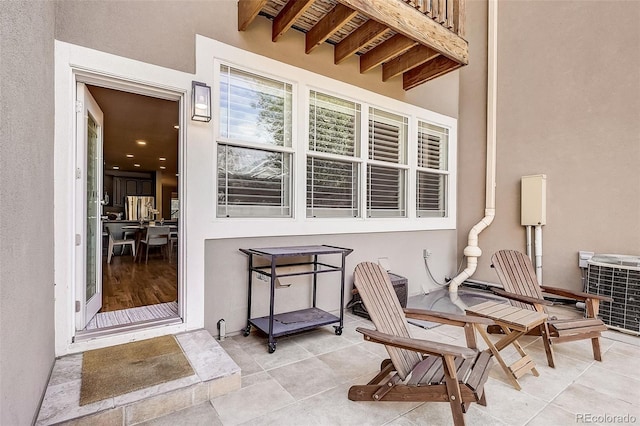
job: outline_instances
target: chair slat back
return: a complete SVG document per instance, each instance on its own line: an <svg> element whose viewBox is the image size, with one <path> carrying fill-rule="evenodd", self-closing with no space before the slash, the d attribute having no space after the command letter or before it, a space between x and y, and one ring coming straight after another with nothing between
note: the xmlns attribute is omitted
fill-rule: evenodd
<svg viewBox="0 0 640 426"><path fill-rule="evenodd" d="M371 262L362 262L356 266L354 274L354 283L373 323L378 331L396 336L411 337L405 315L396 295L387 272L378 265ZM417 353L393 347L385 346L400 378L404 380L414 367L421 359Z"/></svg>
<svg viewBox="0 0 640 426"><path fill-rule="evenodd" d="M170 231L169 227L157 226L148 226L145 240L147 244L152 246L159 245L163 245L168 244L169 233Z"/></svg>
<svg viewBox="0 0 640 426"><path fill-rule="evenodd" d="M542 299L542 292L538 283L533 265L529 258L524 254L515 250L500 250L493 255L491 259L492 263L503 286L506 291L517 294ZM511 305L525 309L536 310L533 305L512 300Z"/></svg>

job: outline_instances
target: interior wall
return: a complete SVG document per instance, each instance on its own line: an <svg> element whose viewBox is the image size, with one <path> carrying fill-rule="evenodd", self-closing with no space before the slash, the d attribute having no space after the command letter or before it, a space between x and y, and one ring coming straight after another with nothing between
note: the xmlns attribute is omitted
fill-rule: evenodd
<svg viewBox="0 0 640 426"><path fill-rule="evenodd" d="M408 292L410 296L438 286L429 279L423 264L422 251L424 247L435 247L429 263L436 279L443 280L444 276L451 273L449 261L456 253L454 231L434 231L363 234L350 234L315 236L275 237L207 240L205 247L205 307L205 327L213 334L217 334L217 322L224 317L227 333L234 333L246 326L248 286L248 257L238 249L267 247L311 245L325 244L353 249L352 253L346 257L345 278L345 305L350 299L353 286L353 272L356 265L364 260L376 262L381 258L386 258L391 271L408 279ZM303 278L296 278L291 287L276 289L276 312L283 312L311 307L311 288ZM319 275L318 293L318 307L327 311L336 311L340 305L340 274L334 272ZM252 297L252 317L269 315L269 284L254 279ZM323 261L339 265L340 256L323 256Z"/></svg>
<svg viewBox="0 0 640 426"><path fill-rule="evenodd" d="M591 7L580 1L558 2L500 2L498 34L498 157L497 209L495 222L480 235L480 245L484 253L475 278L494 282L498 279L489 267L489 255L502 248L525 250L525 232L520 223L520 177L533 174L547 174L547 225L543 227L543 283L577 290L582 288L577 252L582 249L601 253L640 254L640 199L637 195L640 191L640 76L640 2L609 1L606 8ZM470 66L461 72L460 139L460 161L470 161L470 155L482 156L486 131L477 116L484 114L485 107L475 99L486 95L480 87L471 84L474 79L486 78L486 71L469 74ZM471 194L479 190L477 183L485 174L476 167L464 167L460 164L459 245L461 251L466 243L466 231L481 217L484 200ZM476 18L486 13L486 2L468 2L470 26L477 23ZM471 34L470 45L476 47L486 36L486 28ZM472 141L465 138L477 133L483 137Z"/></svg>
<svg viewBox="0 0 640 426"><path fill-rule="evenodd" d="M52 3L41 1L0 3L0 296L0 425L22 425L34 422L54 360L54 310L53 171L54 98L53 93L53 60L54 8Z"/></svg>

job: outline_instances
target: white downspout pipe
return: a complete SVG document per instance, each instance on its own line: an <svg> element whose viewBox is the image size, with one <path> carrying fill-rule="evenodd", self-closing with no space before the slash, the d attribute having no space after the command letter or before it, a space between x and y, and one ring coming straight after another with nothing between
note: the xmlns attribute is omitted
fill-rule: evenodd
<svg viewBox="0 0 640 426"><path fill-rule="evenodd" d="M542 285L542 225L535 225L535 239L534 243L535 257L535 265L536 277L539 284Z"/></svg>
<svg viewBox="0 0 640 426"><path fill-rule="evenodd" d="M531 229L531 225L526 225L526 253L529 259L532 260L532 250Z"/></svg>
<svg viewBox="0 0 640 426"><path fill-rule="evenodd" d="M478 235L491 224L495 216L496 157L496 112L497 90L497 40L498 0L488 0L488 52L487 63L487 142L486 163L486 186L485 215L470 231L468 235L468 244L463 253L467 259L467 267L449 282L449 293L457 293L458 287L477 270L478 258L483 254L478 244Z"/></svg>

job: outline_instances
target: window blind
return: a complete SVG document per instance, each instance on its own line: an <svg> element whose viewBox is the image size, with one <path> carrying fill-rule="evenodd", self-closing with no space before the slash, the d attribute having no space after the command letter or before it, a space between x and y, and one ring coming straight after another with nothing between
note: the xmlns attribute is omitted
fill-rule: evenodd
<svg viewBox="0 0 640 426"><path fill-rule="evenodd" d="M220 69L220 136L234 140L263 143L279 146L291 146L292 122L292 85L223 65Z"/></svg>
<svg viewBox="0 0 640 426"><path fill-rule="evenodd" d="M310 157L307 160L307 217L357 217L359 213L358 204L358 172L359 168L357 163L329 160Z"/></svg>
<svg viewBox="0 0 640 426"><path fill-rule="evenodd" d="M447 182L448 130L428 123L418 122L418 169L416 175L416 193L417 217L445 217L447 213L446 207Z"/></svg>
<svg viewBox="0 0 640 426"><path fill-rule="evenodd" d="M417 213L418 217L446 217L446 175L438 174L428 172L418 171L417 174Z"/></svg>
<svg viewBox="0 0 640 426"><path fill-rule="evenodd" d="M359 166L356 160L358 149L360 130L360 104L333 96L310 90L309 117L309 151L307 159L307 217L357 217L359 213Z"/></svg>
<svg viewBox="0 0 640 426"><path fill-rule="evenodd" d="M356 145L359 140L360 128L360 104L317 92L311 90L310 95L309 122L309 149L313 151L353 157L357 154Z"/></svg>
<svg viewBox="0 0 640 426"><path fill-rule="evenodd" d="M287 217L291 215L290 206L290 170L291 154L287 153L263 151L218 144L218 171L217 175L218 199L218 207L217 212L219 217L248 217L252 216Z"/></svg>
<svg viewBox="0 0 640 426"><path fill-rule="evenodd" d="M406 217L405 194L406 183L405 170L396 166L406 163L406 154L408 119L402 116L371 108L369 122L369 159L389 164L385 166L378 164L368 164L367 169L367 213L369 217Z"/></svg>

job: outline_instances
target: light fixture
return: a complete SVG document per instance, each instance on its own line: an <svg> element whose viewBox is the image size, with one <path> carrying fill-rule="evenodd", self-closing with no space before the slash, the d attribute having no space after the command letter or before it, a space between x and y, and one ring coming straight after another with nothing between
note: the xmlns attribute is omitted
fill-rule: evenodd
<svg viewBox="0 0 640 426"><path fill-rule="evenodd" d="M166 161L166 157L159 157L159 160L162 161Z"/></svg>
<svg viewBox="0 0 640 426"><path fill-rule="evenodd" d="M139 145L146 145L147 143L146 141L142 140L138 140L135 142Z"/></svg>
<svg viewBox="0 0 640 426"><path fill-rule="evenodd" d="M132 154L126 154L126 157L128 158L132 158L135 156Z"/></svg>
<svg viewBox="0 0 640 426"><path fill-rule="evenodd" d="M211 119L211 88L204 83L193 81L192 84L192 120L196 121L209 122Z"/></svg>
<svg viewBox="0 0 640 426"><path fill-rule="evenodd" d="M119 166L113 166L114 171L115 170L119 170Z"/></svg>
<svg viewBox="0 0 640 426"><path fill-rule="evenodd" d="M158 167L163 170L166 169L166 168L167 167L163 166Z"/></svg>
<svg viewBox="0 0 640 426"><path fill-rule="evenodd" d="M136 163L135 162L134 167L140 167L140 164Z"/></svg>
<svg viewBox="0 0 640 426"><path fill-rule="evenodd" d="M174 125L174 127L173 125L174 129L178 130L179 129L179 125Z"/></svg>

